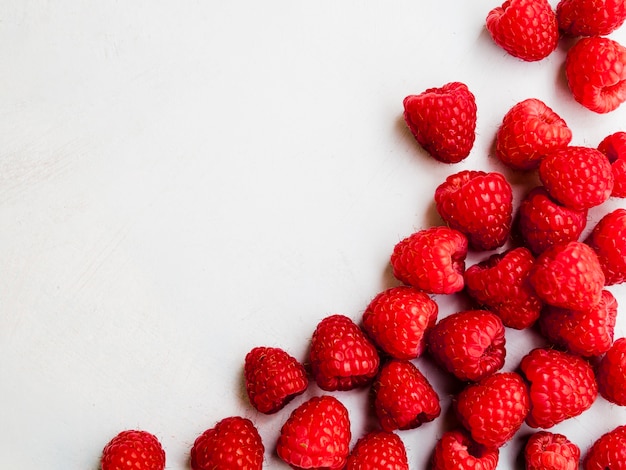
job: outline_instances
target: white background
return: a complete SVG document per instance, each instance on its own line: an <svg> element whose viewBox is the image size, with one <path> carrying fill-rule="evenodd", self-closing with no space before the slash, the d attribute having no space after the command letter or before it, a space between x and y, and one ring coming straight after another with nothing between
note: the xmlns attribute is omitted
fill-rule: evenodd
<svg viewBox="0 0 626 470"><path fill-rule="evenodd" d="M188 451L197 435L229 414L252 418L264 438L267 468L287 468L273 454L279 429L291 410L318 391L314 386L275 416L261 416L248 405L242 386L242 358L255 345L279 346L305 361L309 338L319 319L338 312L358 320L373 295L395 283L387 263L394 244L417 229L442 223L433 207L433 190L451 173L470 168L505 172L517 195L538 180L506 170L490 152L495 133L506 110L529 96L542 99L566 120L575 135L571 144L596 146L603 137L626 126L626 106L606 115L597 115L576 104L565 85L562 68L568 41L542 62L524 63L494 45L484 27L485 16L498 2L437 1L356 2L150 1L5 0L0 6L0 126L0 467L10 469L97 469L102 447L121 429L140 428L157 434L167 452L167 469L188 469ZM452 166L434 162L415 142L402 121L402 98L451 81L464 81L476 96L478 111L477 139L469 159ZM449 422L450 382L425 360L416 360L442 397L443 417L418 429L401 432L414 469L425 468L434 444ZM600 435L626 420L626 411L599 399L589 411L550 430L565 433L584 450ZM350 409L355 441L368 427L366 391L335 393ZM505 370L513 370L529 348L542 342L536 334L509 330ZM513 468L527 427L501 451L500 469ZM464 306L459 297L436 296L442 317ZM613 200L590 212L588 230L605 213L626 203ZM615 336L626 336L626 312L621 304ZM609 289L626 305L626 287ZM626 45L626 27L611 36ZM468 265L487 256L470 254Z"/></svg>

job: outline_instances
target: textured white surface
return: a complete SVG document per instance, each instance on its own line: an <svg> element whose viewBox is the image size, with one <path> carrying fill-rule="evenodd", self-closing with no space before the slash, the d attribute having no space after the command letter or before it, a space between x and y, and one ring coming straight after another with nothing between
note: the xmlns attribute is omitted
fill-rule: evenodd
<svg viewBox="0 0 626 470"><path fill-rule="evenodd" d="M595 146L607 134L626 128L626 106L608 115L594 115L573 101L562 78L565 44L541 63L523 63L495 46L484 29L484 17L498 2L479 1L316 2L86 1L6 0L0 6L0 124L3 136L0 152L0 467L10 469L97 469L101 448L120 430L139 427L157 434L167 451L167 469L187 469L189 448L198 434L230 414L253 418L265 440L267 468L287 468L274 457L275 438L288 413L308 396L320 392L314 387L274 417L261 416L251 409L242 390L242 359L256 345L281 346L304 361L309 337L319 319L341 312L357 320L373 295L394 283L387 262L394 244L417 229L440 223L432 203L433 190L451 173L470 168L506 171L489 152L502 115L515 103L529 97L541 98L566 120L574 132L573 144ZM436 163L413 141L401 118L403 97L451 81L464 81L476 95L479 113L476 144L468 160L453 166ZM551 430L565 433L585 450L597 436L626 420L626 411L599 399L590 411ZM423 469L447 420L443 418L413 431L400 432L410 453L411 468ZM508 331L507 371L515 368L522 355L540 340L528 332ZM355 440L365 430L366 391L335 394L351 409ZM447 381L426 362L416 361L441 393L445 415L450 401ZM611 287L621 305L615 337L626 335L626 287ZM513 468L522 441L518 438L502 449L500 469ZM455 297L437 296L441 317L462 306ZM613 200L590 213L589 227L611 209L625 205L624 201ZM517 175L511 178L517 195L529 184ZM611 36L626 44L624 27Z"/></svg>

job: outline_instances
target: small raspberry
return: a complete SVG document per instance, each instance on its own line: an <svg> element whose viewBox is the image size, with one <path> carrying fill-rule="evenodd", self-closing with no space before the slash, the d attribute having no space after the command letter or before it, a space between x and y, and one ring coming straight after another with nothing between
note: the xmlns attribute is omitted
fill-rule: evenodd
<svg viewBox="0 0 626 470"><path fill-rule="evenodd" d="M598 384L599 392L603 398L612 403L622 406L626 406L626 338L622 337L617 339L602 358L597 367L596 372L596 376Z"/></svg>
<svg viewBox="0 0 626 470"><path fill-rule="evenodd" d="M611 134L603 139L598 146L599 151L606 155L611 165L614 181L614 186L611 195L613 197L626 198L626 132L621 131Z"/></svg>
<svg viewBox="0 0 626 470"><path fill-rule="evenodd" d="M163 470L165 467L166 455L157 437L150 433L140 430L127 430L119 433L104 447L101 458L101 470L114 470L130 468L138 470Z"/></svg>
<svg viewBox="0 0 626 470"><path fill-rule="evenodd" d="M437 211L448 226L465 234L471 247L477 250L490 250L502 246L506 241L510 233L513 208L512 188L503 175L497 172L486 173L482 171L465 170L449 176L442 184L437 187L434 197Z"/></svg>
<svg viewBox="0 0 626 470"><path fill-rule="evenodd" d="M626 18L626 2L623 0L561 0L557 5L556 11L559 28L563 33L569 36L606 36L615 30L623 24Z"/></svg>
<svg viewBox="0 0 626 470"><path fill-rule="evenodd" d="M468 157L475 140L475 131L477 119L477 108L474 96L465 84L458 82L452 82L438 88L430 88L417 95L409 95L403 100L404 112L404 119L410 131L421 146L434 158L444 163L456 163Z"/></svg>
<svg viewBox="0 0 626 470"><path fill-rule="evenodd" d="M626 470L626 425L622 425L617 427L606 433L596 440L588 451L583 461L583 470Z"/></svg>
<svg viewBox="0 0 626 470"><path fill-rule="evenodd" d="M561 434L544 431L538 431L529 437L524 448L524 455L526 463L526 470L578 470L581 452L579 447Z"/></svg>
<svg viewBox="0 0 626 470"><path fill-rule="evenodd" d="M572 139L572 133L565 121L541 100L534 98L530 98L516 104L506 113L496 135L495 155L508 166L517 170L529 170L536 169L544 155L554 150L566 147Z"/></svg>
<svg viewBox="0 0 626 470"><path fill-rule="evenodd" d="M401 241L395 246L390 260L394 275L398 280L428 293L437 294L449 294L461 291L464 286L463 275L468 248L468 241L465 235L458 231L447 227L431 227L414 233Z"/></svg>
<svg viewBox="0 0 626 470"><path fill-rule="evenodd" d="M345 470L409 470L408 459L405 446L400 437L395 433L383 431L372 431L367 434L358 440L348 458Z"/></svg>
<svg viewBox="0 0 626 470"><path fill-rule="evenodd" d="M495 470L499 459L499 448L488 448L483 445L476 443L465 429L457 429L445 432L438 441L433 454L431 470Z"/></svg>
<svg viewBox="0 0 626 470"><path fill-rule="evenodd" d="M598 258L600 265L605 277L605 285L612 285L619 284L626 281L626 209L619 208L603 216L593 229L585 241L594 251Z"/></svg>

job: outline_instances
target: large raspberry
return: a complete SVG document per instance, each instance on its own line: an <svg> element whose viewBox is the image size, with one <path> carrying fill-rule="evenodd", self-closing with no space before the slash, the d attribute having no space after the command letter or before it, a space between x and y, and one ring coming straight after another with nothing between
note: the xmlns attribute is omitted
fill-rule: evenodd
<svg viewBox="0 0 626 470"><path fill-rule="evenodd" d="M599 437L590 448L584 458L583 463L584 470L626 470L626 424L615 428Z"/></svg>
<svg viewBox="0 0 626 470"><path fill-rule="evenodd" d="M605 277L605 284L608 285L620 284L626 281L626 209L619 208L603 216L593 229L585 241L594 251L598 258L600 265Z"/></svg>
<svg viewBox="0 0 626 470"><path fill-rule="evenodd" d="M569 36L606 36L615 30L623 24L626 18L626 2L623 0L561 0L557 5L556 11L559 28L563 33Z"/></svg>

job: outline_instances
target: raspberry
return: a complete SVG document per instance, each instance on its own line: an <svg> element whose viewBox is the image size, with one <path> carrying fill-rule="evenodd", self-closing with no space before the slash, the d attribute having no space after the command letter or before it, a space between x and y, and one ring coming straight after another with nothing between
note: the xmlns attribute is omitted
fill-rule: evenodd
<svg viewBox="0 0 626 470"><path fill-rule="evenodd" d="M626 338L623 337L616 340L599 362L596 371L596 376L598 384L599 392L603 398L612 403L622 406L626 406Z"/></svg>
<svg viewBox="0 0 626 470"><path fill-rule="evenodd" d="M510 233L513 207L512 202L512 188L501 173L493 172L488 173L480 171L465 170L449 176L436 190L434 195L437 211L448 226L465 234L471 247L476 250L490 250L502 246L506 241Z"/></svg>
<svg viewBox="0 0 626 470"><path fill-rule="evenodd" d="M466 430L462 429L457 429L445 432L438 441L433 454L431 470L495 470L499 459L499 448L488 448L474 441Z"/></svg>
<svg viewBox="0 0 626 470"><path fill-rule="evenodd" d="M626 425L621 425L604 434L594 442L588 451L583 461L583 466L584 470L626 470Z"/></svg>
<svg viewBox="0 0 626 470"><path fill-rule="evenodd" d="M432 421L440 415L441 411L439 396L427 379L413 363L407 360L397 360L393 359L384 364L381 368L379 376L373 386L375 412L383 430L388 431L414 429L425 423Z"/></svg>
<svg viewBox="0 0 626 470"><path fill-rule="evenodd" d="M417 95L409 95L403 100L404 112L404 119L409 129L419 144L433 157L442 163L457 163L469 156L475 140L475 131L477 119L477 108L474 96L465 84L458 82L450 82L438 88L430 88Z"/></svg>
<svg viewBox="0 0 626 470"><path fill-rule="evenodd" d="M544 431L538 431L529 437L524 448L524 455L526 463L526 470L579 470L580 450L578 446L570 441L567 437L561 434Z"/></svg>
<svg viewBox="0 0 626 470"><path fill-rule="evenodd" d="M440 320L430 331L428 337L429 349L436 362L443 368L462 381L477 381L495 372L503 367L506 353L505 348L505 333L504 326L498 316L491 312L484 310L468 310L454 313Z"/></svg>
<svg viewBox="0 0 626 470"><path fill-rule="evenodd" d="M166 455L157 437L150 433L140 430L127 430L119 433L104 447L101 458L101 470L117 470L123 468L132 468L138 470L163 470L165 467Z"/></svg>
<svg viewBox="0 0 626 470"><path fill-rule="evenodd" d="M609 291L603 289L601 300L596 306L584 311L579 311L549 306L545 307L540 317L539 324L543 335L552 343L565 348L571 353L588 357L599 356L607 351L611 346L613 342L617 311L617 302L615 298Z"/></svg>
<svg viewBox="0 0 626 470"><path fill-rule="evenodd" d="M575 210L584 210L600 205L610 197L614 184L613 175L610 162L606 156L596 149L586 147L572 146L567 148L552 152L545 156L539 167L539 177L551 197L563 205Z"/></svg>
<svg viewBox="0 0 626 470"><path fill-rule="evenodd" d="M414 288L407 286L400 286L390 288L378 294L367 307L363 315L363 328L376 345L391 357L401 359L414 359L421 355L425 347L425 333L436 323L438 312L438 305L426 294Z"/></svg>
<svg viewBox="0 0 626 470"><path fill-rule="evenodd" d="M505 164L511 168L518 170L531 170L537 168L544 155L554 150L566 147L572 139L572 133L565 121L541 100L534 98L530 98L516 104L506 113L496 134L495 155Z"/></svg>
<svg viewBox="0 0 626 470"><path fill-rule="evenodd" d="M565 73L568 85L575 100L583 106L597 113L608 113L618 108L626 99L626 48L614 40L603 37L590 37L581 39L568 50L565 65Z"/></svg>
<svg viewBox="0 0 626 470"><path fill-rule="evenodd" d="M603 216L593 229L585 241L594 251L598 258L602 270L605 277L605 285L612 285L622 283L626 281L626 209L619 208Z"/></svg>
<svg viewBox="0 0 626 470"><path fill-rule="evenodd" d="M592 367L582 358L566 352L545 348L536 348L525 355L521 360L520 367L522 373L530 385L530 411L525 422L531 427L548 429L570 418L578 416L591 407L598 394L597 386Z"/></svg>
<svg viewBox="0 0 626 470"><path fill-rule="evenodd" d="M348 458L345 470L409 470L408 458L404 444L400 437L395 433L383 431L371 431L363 437L358 440Z"/></svg>
<svg viewBox="0 0 626 470"><path fill-rule="evenodd" d="M488 14L486 20L486 26L494 42L511 55L526 61L536 61L544 59L556 49L559 37L558 25L556 15L547 0L507 0L499 7L494 8Z"/></svg>
<svg viewBox="0 0 626 470"><path fill-rule="evenodd" d="M598 146L598 150L606 155L611 165L614 181L614 186L611 195L613 197L626 198L626 132L616 132L605 137Z"/></svg>
<svg viewBox="0 0 626 470"><path fill-rule="evenodd" d="M539 317L542 306L542 302L535 293L529 281L528 275L535 261L531 251L524 247L518 247L504 252L491 255L485 260L469 267L465 272L465 281L467 294L480 305L488 309L499 316L505 326L516 329L523 329L532 325Z"/></svg>
<svg viewBox="0 0 626 470"><path fill-rule="evenodd" d="M263 468L264 448L261 438L255 426L249 419L237 416L221 419L213 428L205 431L196 438L191 450L191 470L217 470L254 469L259 470Z"/></svg>
<svg viewBox="0 0 626 470"><path fill-rule="evenodd" d="M561 0L557 5L556 12L559 29L565 34L569 36L606 36L621 26L626 18L626 2L623 0Z"/></svg>
<svg viewBox="0 0 626 470"><path fill-rule="evenodd" d="M455 409L461 423L470 433L473 440L489 448L500 447L510 440L522 425L529 411L529 399L527 387L522 378L516 372L498 372L466 387L458 394L455 404Z"/></svg>
<svg viewBox="0 0 626 470"><path fill-rule="evenodd" d="M570 242L556 245L543 252L536 260L534 265L529 274L529 279L539 297L546 303L553 306L576 310L588 310L597 305L601 298L601 293L604 286L605 278L597 255L589 246L581 242Z"/></svg>
<svg viewBox="0 0 626 470"><path fill-rule="evenodd" d="M308 386L308 379L304 367L296 359L280 348L264 347L256 347L245 356L244 373L246 389L250 402L254 408L263 413L270 414L277 412L296 396L302 394Z"/></svg>
<svg viewBox="0 0 626 470"><path fill-rule="evenodd" d="M379 361L378 352L362 330L347 316L336 314L325 318L318 324L312 336L309 356L312 374L318 386L324 391L348 390L368 385L372 382L378 371Z"/></svg>
<svg viewBox="0 0 626 470"><path fill-rule="evenodd" d="M396 244L390 259L394 275L398 280L428 293L439 294L449 294L461 291L464 286L463 275L468 248L468 240L461 232L447 227L431 227L414 233Z"/></svg>

